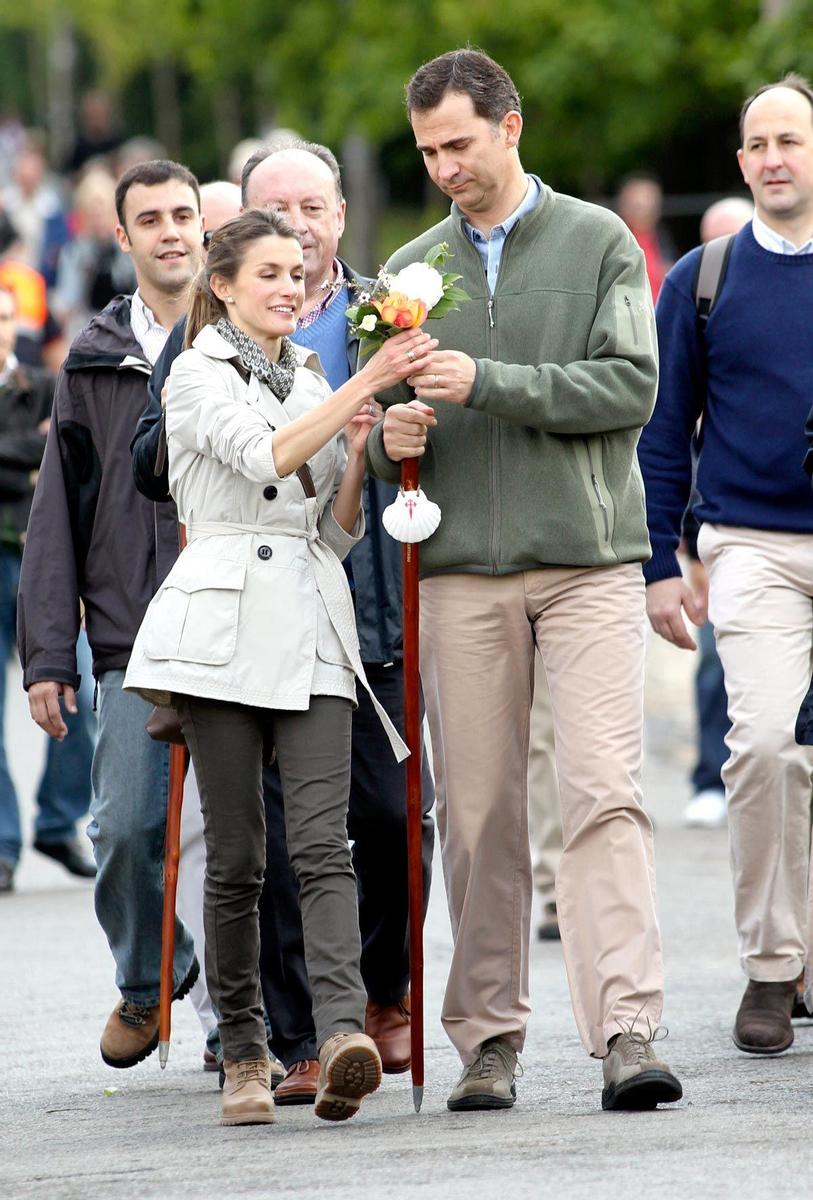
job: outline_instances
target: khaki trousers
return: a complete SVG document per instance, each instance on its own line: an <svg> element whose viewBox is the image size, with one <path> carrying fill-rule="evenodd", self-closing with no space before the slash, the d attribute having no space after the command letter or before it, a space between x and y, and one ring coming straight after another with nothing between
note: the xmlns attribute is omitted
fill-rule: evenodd
<svg viewBox="0 0 813 1200"><path fill-rule="evenodd" d="M813 769L813 749L795 744L795 720L810 680L813 643L813 536L703 524L697 548L709 575L709 611L724 672L731 729L726 739L731 753L722 773L727 795L731 861L740 962L749 980L778 981L794 979L803 969L807 939L806 901L810 850L811 773Z"/></svg>
<svg viewBox="0 0 813 1200"><path fill-rule="evenodd" d="M530 723L528 771L529 823L534 887L544 905L555 900L555 882L562 851L562 825L555 757L553 719L549 688L541 656L537 653L535 660L535 673Z"/></svg>
<svg viewBox="0 0 813 1200"><path fill-rule="evenodd" d="M528 973L532 884L528 826L527 770L535 640L546 667L553 711L564 842L557 884L557 901L564 954L576 1022L585 1047L595 1056L605 1056L608 1038L640 1013L658 1023L662 1004L662 959L655 905L651 822L641 806L642 706L644 655L644 584L639 564L602 569L548 568L499 577L457 574L429 578L421 583L421 670L433 748L440 836L454 947L442 1014L443 1025L465 1064L472 1061L481 1042L499 1034L521 1050L530 1011Z"/></svg>

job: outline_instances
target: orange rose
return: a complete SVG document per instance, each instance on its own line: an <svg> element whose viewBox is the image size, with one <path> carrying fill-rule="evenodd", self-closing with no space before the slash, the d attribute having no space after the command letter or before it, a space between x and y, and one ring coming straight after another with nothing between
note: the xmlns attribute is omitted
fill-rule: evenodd
<svg viewBox="0 0 813 1200"><path fill-rule="evenodd" d="M381 318L386 323L400 329L410 329L421 325L427 317L427 307L422 301L410 299L399 293L391 293L381 301L376 302Z"/></svg>

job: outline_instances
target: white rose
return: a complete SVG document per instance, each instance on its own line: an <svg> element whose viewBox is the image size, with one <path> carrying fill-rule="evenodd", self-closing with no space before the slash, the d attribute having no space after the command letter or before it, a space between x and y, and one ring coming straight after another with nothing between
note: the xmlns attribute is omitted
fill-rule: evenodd
<svg viewBox="0 0 813 1200"><path fill-rule="evenodd" d="M391 291L403 294L409 299L422 301L430 312L443 296L443 283L441 274L434 268L421 261L406 266L391 279Z"/></svg>
<svg viewBox="0 0 813 1200"><path fill-rule="evenodd" d="M366 332L372 332L375 330L377 322L377 317L373 314L367 314L362 320L360 324L361 329Z"/></svg>

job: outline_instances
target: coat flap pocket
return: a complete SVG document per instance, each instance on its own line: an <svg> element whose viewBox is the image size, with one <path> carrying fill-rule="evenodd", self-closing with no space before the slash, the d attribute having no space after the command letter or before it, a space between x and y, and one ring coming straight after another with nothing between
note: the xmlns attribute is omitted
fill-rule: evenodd
<svg viewBox="0 0 813 1200"><path fill-rule="evenodd" d="M186 562L181 557L165 582L164 587L173 587L187 593L193 593L206 589L242 591L245 586L246 564L238 561L222 560L216 562L192 559Z"/></svg>

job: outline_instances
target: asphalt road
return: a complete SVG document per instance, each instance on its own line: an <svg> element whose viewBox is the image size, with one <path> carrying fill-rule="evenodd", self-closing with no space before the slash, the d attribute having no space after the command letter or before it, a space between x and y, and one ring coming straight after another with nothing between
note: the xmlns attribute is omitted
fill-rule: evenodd
<svg viewBox="0 0 813 1200"><path fill-rule="evenodd" d="M281 1109L273 1127L220 1128L217 1077L201 1071L202 1039L189 1002L175 1006L172 1051L167 1071L160 1072L156 1055L126 1073L105 1068L98 1054L98 1036L116 997L111 959L93 915L91 890L30 850L20 867L17 892L0 900L0 1198L6 1200L222 1200L436 1197L440 1200L609 1197L742 1198L809 1194L813 1182L810 1124L813 1107L813 1023L799 1027L792 1051L774 1060L741 1055L729 1036L743 984L736 961L725 831L686 831L680 825L691 739L688 716L688 658L655 646L649 664L646 799L656 822L659 897L667 966L666 1040L662 1051L683 1079L685 1100L670 1109L647 1114L610 1114L600 1111L601 1065L586 1057L577 1038L558 944L535 943L531 968L534 1006L515 1109L496 1113L449 1114L444 1102L460 1068L437 1019L451 942L439 869L427 923L427 1086L421 1115L413 1113L409 1076L389 1077L352 1122L335 1126L316 1121L310 1108ZM7 734L13 768L28 814L42 750L11 679Z"/></svg>

